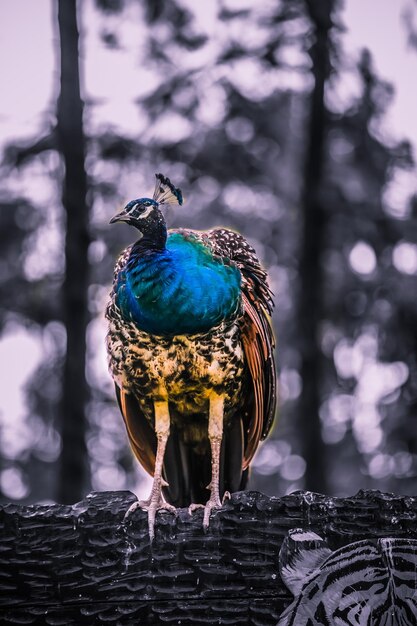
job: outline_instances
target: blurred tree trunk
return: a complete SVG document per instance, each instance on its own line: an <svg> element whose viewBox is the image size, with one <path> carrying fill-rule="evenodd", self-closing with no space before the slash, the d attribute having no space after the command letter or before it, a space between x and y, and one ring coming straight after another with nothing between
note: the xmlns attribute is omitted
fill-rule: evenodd
<svg viewBox="0 0 417 626"><path fill-rule="evenodd" d="M331 14L334 0L305 0L308 13L312 22L314 41L309 51L312 62L312 69L314 84L310 99L309 125L307 131L307 147L305 160L304 183L302 201L303 222L301 240L300 263L300 292L298 304L298 321L300 335L302 359L301 366L302 390L299 406L299 424L302 443L302 452L307 464L305 486L308 490L326 492L325 452L321 432L321 426L319 414L322 355L320 344L320 326L323 316L323 273L321 260L326 224L326 212L321 195L323 179L324 143L327 124L327 118L324 96L325 84L330 70L330 42L329 33L332 26Z"/></svg>
<svg viewBox="0 0 417 626"><path fill-rule="evenodd" d="M85 372L86 358L86 332L88 320L87 295L88 283L88 255L89 235L88 230L87 181L84 161L85 157L85 145L82 120L83 107L80 92L77 15L76 0L58 0L58 22L60 42L61 62L60 91L57 110L57 133L60 151L63 157L65 167L62 200L66 216L66 230L65 253L66 266L63 287L63 313L67 339L67 348L64 366L61 413L62 449L58 488L58 498L60 502L71 503L81 499L87 482L87 458L85 438L86 430L86 405L88 397L88 389Z"/></svg>

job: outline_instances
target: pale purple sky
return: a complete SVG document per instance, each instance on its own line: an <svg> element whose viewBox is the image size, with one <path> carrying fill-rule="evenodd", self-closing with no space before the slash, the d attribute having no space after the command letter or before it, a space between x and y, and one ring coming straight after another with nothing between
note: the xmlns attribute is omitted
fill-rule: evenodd
<svg viewBox="0 0 417 626"><path fill-rule="evenodd" d="M43 125L46 106L53 108L57 77L54 53L56 43L52 20L54 3L50 0L10 0L0 4L0 83L3 87L0 102L0 148L9 140L34 136ZM417 147L417 52L408 48L403 16L408 7L415 7L417 28L417 5L411 0L346 0L342 19L349 30L343 37L348 62L353 66L361 48L365 46L371 50L379 76L393 82L396 92L394 101L384 121L384 133L394 139L409 138ZM124 48L117 52L106 50L98 38L100 25L92 0L86 0L78 5L82 8L82 21L86 38L82 51L84 63L84 81L87 97L97 99L100 103L95 109L93 124L111 125L131 135L146 132L144 120L140 118L134 99L152 86L152 73L144 68L146 80L138 81L141 33L138 3L132 3L131 14L123 26ZM15 330L0 339L0 418L3 441L12 458L18 456L17 445L24 445L30 435L24 416L24 398L21 388L41 357L40 337L21 328ZM379 428L379 422L369 423L369 403L375 406L379 392L368 380L378 381L382 375L395 378L397 387L406 375L398 364L387 365L393 370L382 372L374 356L369 357L369 342L375 341L369 336L363 336L353 344L340 346L340 363L344 363L342 350L356 357L356 365L376 395L370 399L361 387L357 391L356 426L363 428L361 407L365 407L368 428ZM405 197L415 185L415 172L398 179L386 192L401 215ZM339 106L345 106L355 94L357 84L349 72L345 72L337 87ZM191 0L182 1L202 11L201 24L209 33L213 32L216 2L195 3ZM213 102L199 113L209 122L221 114L222 106L220 89L217 94L215 85L211 85ZM3 486L9 487L11 494L25 496L24 486L16 472L0 477ZM332 414L336 416L335 437L343 436L346 407L332 407ZM174 127L179 139L187 131L186 122L179 120L176 126L170 120L170 132ZM30 194L37 199L45 191L32 178ZM368 250L354 249L352 253L352 267L360 252L361 269ZM235 77L242 82L253 81L253 67L248 63L246 76ZM106 367L104 349L98 355L101 370L105 376ZM101 338L106 330L100 325L97 329L97 345L102 345ZM246 0L236 0L233 5L252 4ZM165 132L162 119L158 132ZM24 361L17 357L26 354ZM292 87L297 88L296 78ZM416 259L411 270L415 271Z"/></svg>
<svg viewBox="0 0 417 626"><path fill-rule="evenodd" d="M0 145L9 138L28 136L40 124L46 105L52 101L55 77L54 42L55 34L52 25L52 0L37 0L33 3L26 0L10 0L0 6L0 80L3 87L0 103ZM414 78L417 74L417 53L407 46L403 15L407 9L416 5L412 0L346 0L343 18L348 30L344 37L345 48L351 58L356 58L360 47L368 46L373 54L376 66L381 75L395 84L396 96L387 118L387 129L396 137L409 137L417 145L417 90ZM141 121L132 100L138 93L137 67L136 60L140 50L140 23L133 18L138 11L137 5L132 7L132 28L123 27L126 37L124 49L116 54L103 48L97 41L98 24L92 0L81 3L82 18L87 37L84 49L86 91L89 96L109 100L100 106L100 118L135 133L141 131ZM215 1L201 4L205 6L203 23L210 33L213 12L206 9L217 5ZM339 88L347 95L352 87L348 82ZM149 85L149 75L142 83ZM236 4L244 4L244 0L239 0Z"/></svg>

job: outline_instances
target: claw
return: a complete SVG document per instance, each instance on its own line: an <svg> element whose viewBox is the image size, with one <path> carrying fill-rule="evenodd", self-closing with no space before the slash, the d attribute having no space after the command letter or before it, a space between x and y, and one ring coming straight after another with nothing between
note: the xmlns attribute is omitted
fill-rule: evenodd
<svg viewBox="0 0 417 626"><path fill-rule="evenodd" d="M226 491L224 494L222 501L214 495L212 495L205 505L201 504L193 503L188 507L188 512L191 516L194 511L201 509L204 509L203 527L206 531L209 525L211 511L214 509L219 509L222 507L226 500L230 500L231 496L230 492Z"/></svg>
<svg viewBox="0 0 417 626"><path fill-rule="evenodd" d="M209 526L211 511L213 510L220 509L223 505L225 501L231 498L230 494L227 490L224 494L222 501L216 495L212 495L206 504L204 508L203 526L204 530L207 530Z"/></svg>
<svg viewBox="0 0 417 626"><path fill-rule="evenodd" d="M226 501L231 499L231 495L229 491L225 491L224 496L223 494L222 505L226 502Z"/></svg>
<svg viewBox="0 0 417 626"><path fill-rule="evenodd" d="M188 512L191 516L194 511L201 509L204 509L203 523L203 527L205 531L208 529L210 518L211 511L214 509L218 509L222 507L222 504L218 498L212 496L205 505L197 503L192 503L188 508Z"/></svg>
<svg viewBox="0 0 417 626"><path fill-rule="evenodd" d="M215 510L221 508L222 504L219 498L212 495L207 502L204 508L203 524L203 528L205 531L209 528L210 516L213 509Z"/></svg>
<svg viewBox="0 0 417 626"><path fill-rule="evenodd" d="M125 522L132 514L135 511L139 508L148 512L148 526L150 541L152 542L155 536L155 527L156 513L159 511L167 511L176 514L176 508L163 500L161 494L156 494L156 497L152 494L150 498L146 500L137 501L130 506L124 516L123 522Z"/></svg>
<svg viewBox="0 0 417 626"><path fill-rule="evenodd" d="M188 510L189 515L192 515L193 512L201 508L205 508L205 505L198 503L193 503L189 505Z"/></svg>

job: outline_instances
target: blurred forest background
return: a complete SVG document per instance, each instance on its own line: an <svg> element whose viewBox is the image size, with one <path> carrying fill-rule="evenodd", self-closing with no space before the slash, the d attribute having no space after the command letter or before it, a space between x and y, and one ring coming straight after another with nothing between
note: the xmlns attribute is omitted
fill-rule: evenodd
<svg viewBox="0 0 417 626"><path fill-rule="evenodd" d="M0 499L23 502L78 501L90 490L132 489L145 496L149 481L132 458L107 371L104 311L116 254L133 239L133 230L107 224L122 202L152 192L155 172L160 170L182 188L188 202L168 212L168 224L203 229L218 225L230 226L248 237L268 269L276 301L275 322L280 373L280 410L275 430L255 458L250 486L275 496L303 488L344 496L366 487L409 494L417 492L417 201L412 143L416 138L415 115L409 121L415 138L392 133L388 120L396 88L379 75L365 37L355 55L346 53L345 4L340 0L205 0L94 0L45 0L49 12L46 26L21 9L17 20L7 19L12 2L1 4L2 26L16 40L22 57L1 55L14 77L8 87L2 82L11 110L25 108L27 122L14 131L5 112L1 116L0 217L0 356L1 362ZM380 34L387 46L402 45L417 62L417 5L411 0L399 14L401 44L387 31ZM50 88L39 95L36 46L50 49ZM387 2L374 1L368 28L391 28L383 13ZM415 74L408 77L409 98L416 103ZM46 104L41 114L34 110L43 97Z"/></svg>

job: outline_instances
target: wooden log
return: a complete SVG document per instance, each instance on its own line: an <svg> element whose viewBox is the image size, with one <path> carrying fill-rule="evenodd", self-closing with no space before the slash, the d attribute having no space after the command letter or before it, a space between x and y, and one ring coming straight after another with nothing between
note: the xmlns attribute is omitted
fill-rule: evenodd
<svg viewBox="0 0 417 626"><path fill-rule="evenodd" d="M105 623L126 626L141 624L183 624L276 625L283 610L294 600L279 576L279 553L284 537L291 528L309 529L324 537L332 550L356 541L381 537L417 538L417 498L395 496L374 491L362 492L351 498L332 498L317 494L299 492L280 498L271 498L255 492L236 493L220 510L213 514L208 532L203 532L201 510L190 516L186 510L179 510L177 515L158 513L155 540L150 544L147 525L147 514L139 509L123 524L124 513L136 498L131 492L93 493L77 505L23 506L9 504L0 508L0 624L96 625Z"/></svg>

